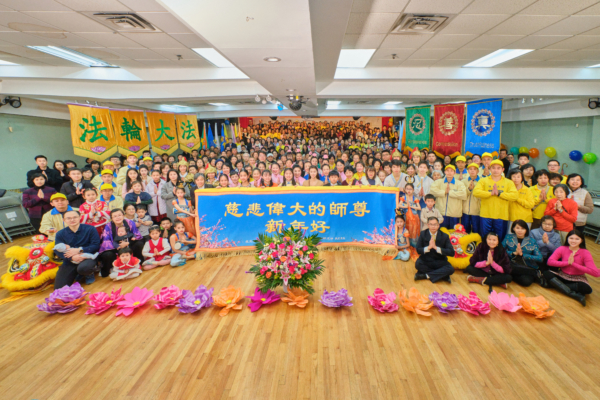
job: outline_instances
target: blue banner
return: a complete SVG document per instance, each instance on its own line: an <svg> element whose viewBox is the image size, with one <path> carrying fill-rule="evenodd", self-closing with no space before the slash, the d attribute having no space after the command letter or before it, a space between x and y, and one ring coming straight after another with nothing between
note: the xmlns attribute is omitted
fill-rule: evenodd
<svg viewBox="0 0 600 400"><path fill-rule="evenodd" d="M197 250L203 252L235 251L252 249L259 233L271 233L291 227L304 229L310 235L317 233L322 239L322 245L340 246L391 247L396 243L394 222L398 193L398 189L381 187L297 187L209 189L196 190L195 194L197 202Z"/></svg>
<svg viewBox="0 0 600 400"><path fill-rule="evenodd" d="M502 99L487 99L467 103L465 130L465 153L478 154L480 155L485 152L494 153L500 151L501 129L502 103Z"/></svg>

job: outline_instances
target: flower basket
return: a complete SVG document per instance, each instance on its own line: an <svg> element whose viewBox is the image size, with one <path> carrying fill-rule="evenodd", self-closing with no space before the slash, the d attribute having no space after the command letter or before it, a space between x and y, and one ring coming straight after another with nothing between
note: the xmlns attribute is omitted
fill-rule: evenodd
<svg viewBox="0 0 600 400"><path fill-rule="evenodd" d="M249 271L255 275L259 287L263 293L284 285L290 288L296 288L304 290L311 294L315 292L312 287L313 281L324 271L323 260L319 259L319 253L317 247L321 239L317 234L306 236L304 231L290 228L279 233L275 233L271 236L259 234L258 240L255 240L255 256L256 264L251 267Z"/></svg>

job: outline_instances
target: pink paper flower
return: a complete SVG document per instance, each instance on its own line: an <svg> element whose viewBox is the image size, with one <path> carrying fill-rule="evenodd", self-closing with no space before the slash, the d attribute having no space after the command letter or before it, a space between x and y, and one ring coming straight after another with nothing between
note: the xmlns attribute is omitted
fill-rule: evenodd
<svg viewBox="0 0 600 400"><path fill-rule="evenodd" d="M143 288L135 287L131 293L124 294L124 300L118 302L117 304L119 308L116 314L116 316L122 315L127 316L131 315L135 309L140 307L144 305L154 295L153 291Z"/></svg>
<svg viewBox="0 0 600 400"><path fill-rule="evenodd" d="M100 154L106 151L106 147L101 146L98 146L91 148L91 151L95 153Z"/></svg>
<svg viewBox="0 0 600 400"><path fill-rule="evenodd" d="M491 312L490 308L489 303L483 303L481 299L480 300L475 292L471 291L468 298L462 295L458 295L458 305L461 310L468 312L476 316L480 314L487 314Z"/></svg>
<svg viewBox="0 0 600 400"><path fill-rule="evenodd" d="M386 295L382 289L378 288L374 291L374 296L368 296L368 300L370 305L376 310L380 312L393 312L398 311L399 305L394 302L396 298L396 295L393 291Z"/></svg>
<svg viewBox="0 0 600 400"><path fill-rule="evenodd" d="M280 300L280 296L275 292L268 289L266 293L262 293L258 287L255 290L254 296L245 296L251 300L250 304L248 305L252 312L256 312L260 309L262 305L268 304L276 302Z"/></svg>
<svg viewBox="0 0 600 400"><path fill-rule="evenodd" d="M89 307L85 314L94 314L98 315L117 305L117 301L118 302L124 299L124 296L120 294L121 288L117 289L113 289L111 292L110 297L107 293L101 292L90 294L88 302Z"/></svg>
<svg viewBox="0 0 600 400"><path fill-rule="evenodd" d="M170 149L171 145L167 144L163 145L159 147L163 150L167 150Z"/></svg>
<svg viewBox="0 0 600 400"><path fill-rule="evenodd" d="M153 306L157 309L163 309L167 307L176 305L182 296L182 292L179 288L174 285L167 287L163 287L160 292L160 293L153 297L153 301L154 300L158 302Z"/></svg>
<svg viewBox="0 0 600 400"><path fill-rule="evenodd" d="M509 295L504 292L497 293L495 290L490 293L489 298L489 302L493 305L498 309L504 311L511 312L515 312L522 308L519 304L519 299L513 295Z"/></svg>
<svg viewBox="0 0 600 400"><path fill-rule="evenodd" d="M128 147L129 150L133 152L135 152L139 151L141 147L139 146L132 146Z"/></svg>

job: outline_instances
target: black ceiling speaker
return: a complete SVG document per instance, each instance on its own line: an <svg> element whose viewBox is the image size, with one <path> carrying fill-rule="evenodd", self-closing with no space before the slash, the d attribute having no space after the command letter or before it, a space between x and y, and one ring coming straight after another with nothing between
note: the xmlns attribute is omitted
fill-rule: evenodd
<svg viewBox="0 0 600 400"><path fill-rule="evenodd" d="M278 117L276 116L271 116L270 119L274 121L276 121Z"/></svg>
<svg viewBox="0 0 600 400"><path fill-rule="evenodd" d="M356 122L358 120L362 117L359 116L356 116L352 117Z"/></svg>
<svg viewBox="0 0 600 400"><path fill-rule="evenodd" d="M593 99L589 99L588 106L591 109L596 109L600 104L600 99L596 98L591 98Z"/></svg>

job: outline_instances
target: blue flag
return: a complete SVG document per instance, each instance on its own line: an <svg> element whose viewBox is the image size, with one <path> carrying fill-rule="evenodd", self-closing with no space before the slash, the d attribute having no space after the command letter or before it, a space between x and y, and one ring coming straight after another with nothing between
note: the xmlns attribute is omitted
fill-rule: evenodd
<svg viewBox="0 0 600 400"><path fill-rule="evenodd" d="M467 103L465 135L465 153L478 154L480 155L485 152L494 153L498 153L500 149L501 131L502 99L487 99Z"/></svg>
<svg viewBox="0 0 600 400"><path fill-rule="evenodd" d="M221 152L225 151L224 150L224 146L225 136L224 124L222 124L222 139L220 145Z"/></svg>
<svg viewBox="0 0 600 400"><path fill-rule="evenodd" d="M208 124L208 131L207 135L208 139L208 144L209 148L214 147L215 147L215 144L213 135L212 130L210 124Z"/></svg>

